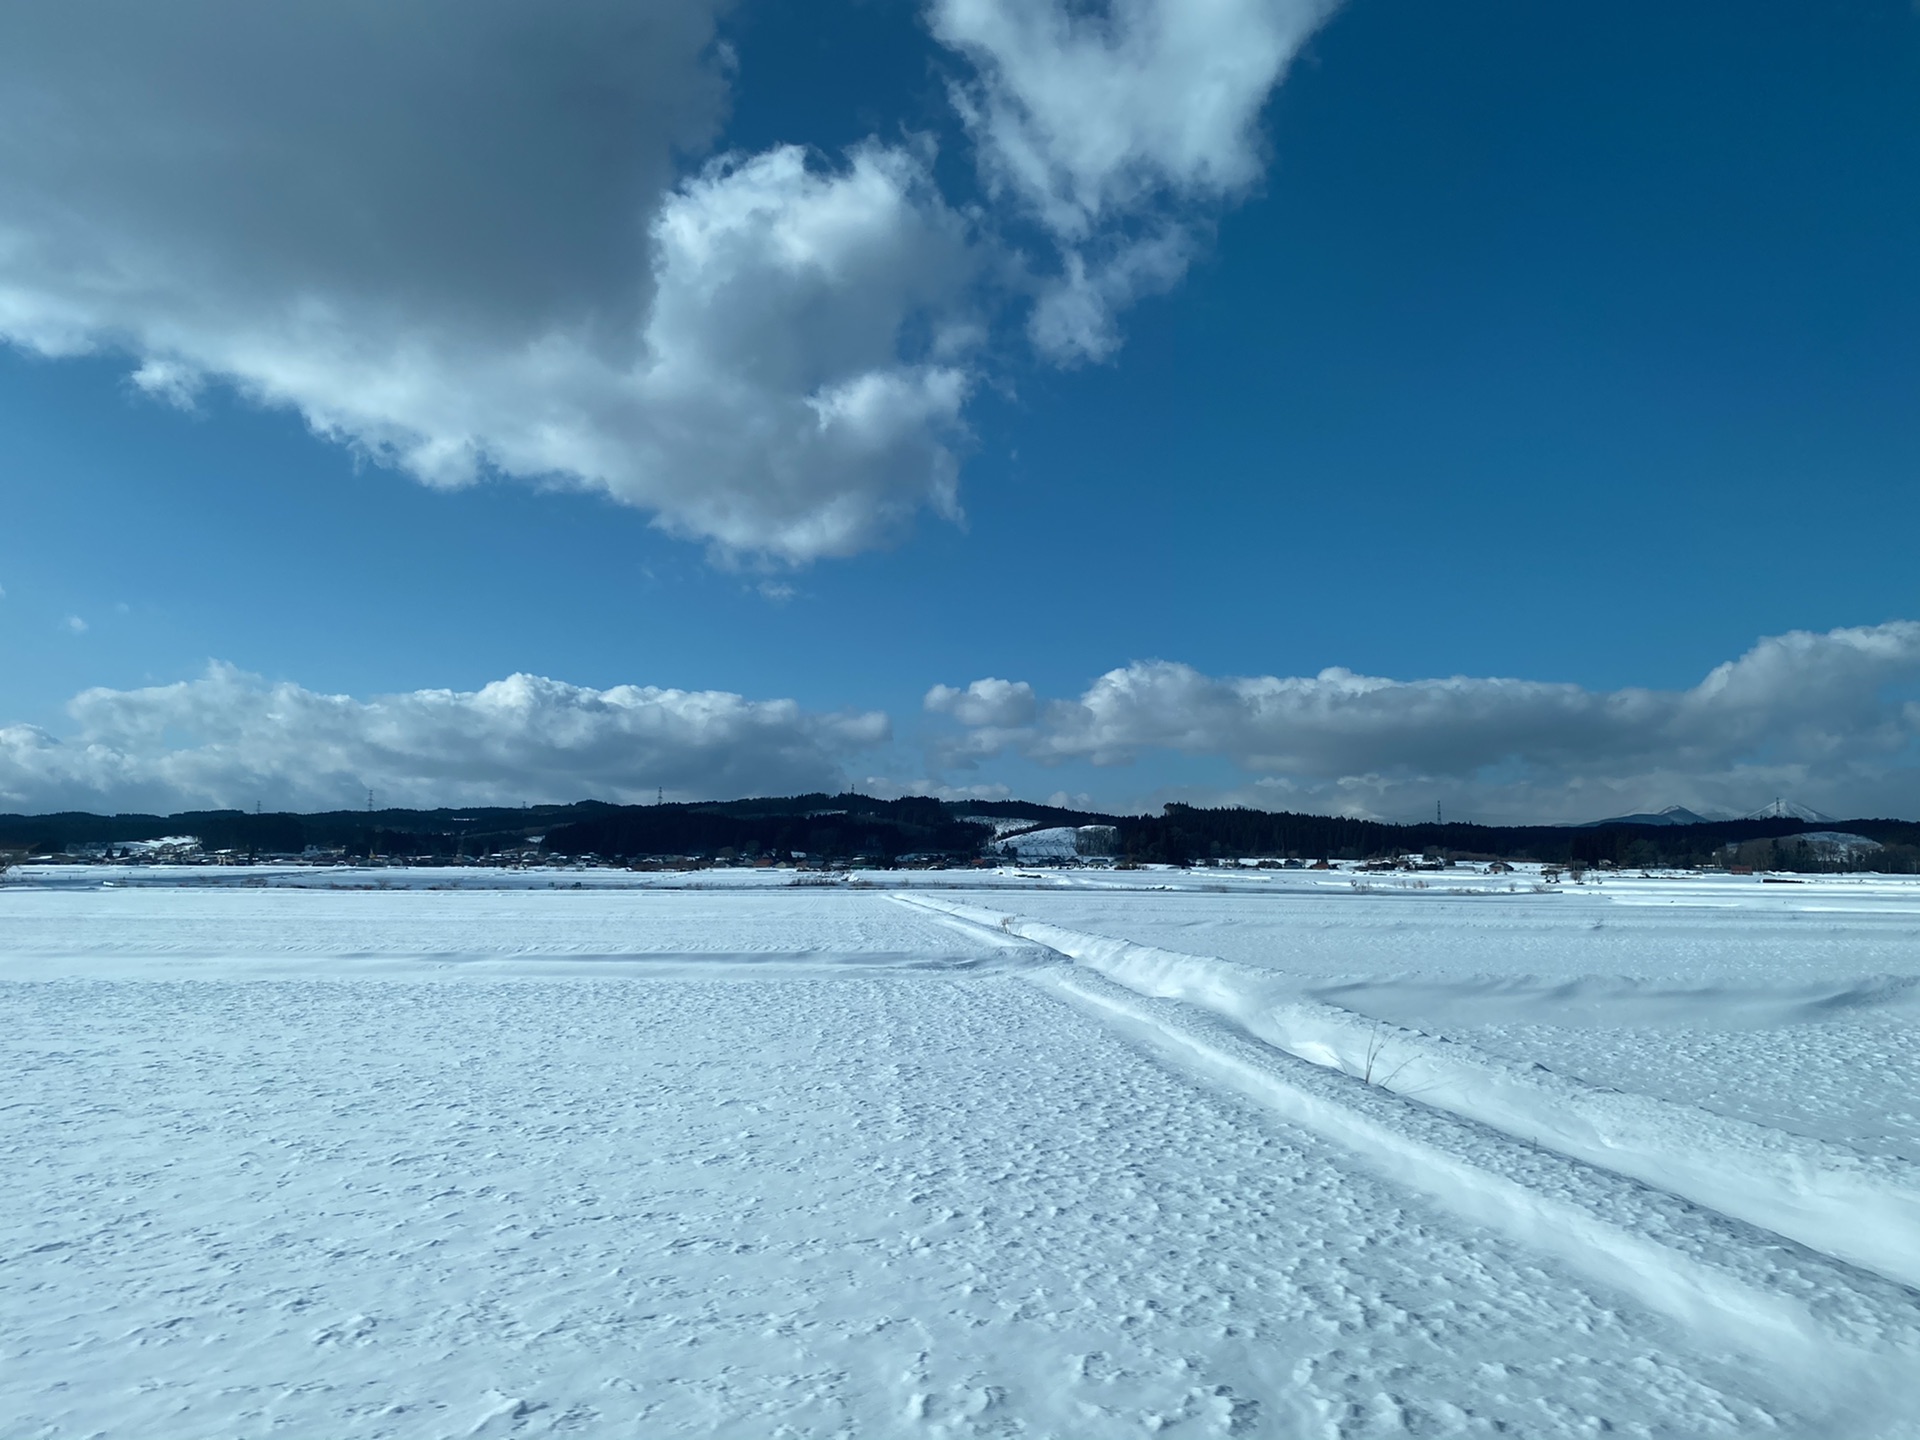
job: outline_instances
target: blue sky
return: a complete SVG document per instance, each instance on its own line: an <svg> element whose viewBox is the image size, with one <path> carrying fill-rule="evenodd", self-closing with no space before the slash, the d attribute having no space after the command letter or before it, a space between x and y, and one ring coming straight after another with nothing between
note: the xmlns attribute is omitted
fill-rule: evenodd
<svg viewBox="0 0 1920 1440"><path fill-rule="evenodd" d="M8 522L0 532L0 808L337 803L368 785L407 800L716 794L817 784L1069 798L1131 810L1176 797L1384 815L1575 819L1671 803L1738 813L1783 793L1834 812L1920 814L1914 771L1920 362L1920 16L1907 4L1214 3L858 3L544 7L490 0L443 46L454 8L310 7L297 43L196 0L158 40L133 4L86 0L0 20L0 104L0 416ZM485 687L520 673L555 683L512 695Z"/></svg>

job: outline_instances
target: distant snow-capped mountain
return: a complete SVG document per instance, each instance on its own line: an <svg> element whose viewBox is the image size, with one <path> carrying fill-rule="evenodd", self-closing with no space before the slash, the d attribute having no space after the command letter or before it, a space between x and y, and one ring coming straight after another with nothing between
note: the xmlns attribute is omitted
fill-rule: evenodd
<svg viewBox="0 0 1920 1440"><path fill-rule="evenodd" d="M1709 823L1708 818L1675 804L1656 812L1639 812L1584 823L1580 828L1591 828L1596 826L1622 824L1661 826L1673 826Z"/></svg>
<svg viewBox="0 0 1920 1440"><path fill-rule="evenodd" d="M1577 828L1589 828L1605 825L1681 826L1708 823L1737 818L1750 820L1773 819L1795 819L1811 823L1833 824L1835 818L1810 807L1784 798L1776 798L1765 806L1738 817L1723 813L1703 815L1678 805L1669 806L1657 812L1637 812L1584 823Z"/></svg>
<svg viewBox="0 0 1920 1440"><path fill-rule="evenodd" d="M1795 819L1815 823L1833 823L1833 817L1807 806L1781 798L1777 798L1764 806L1745 815L1744 819Z"/></svg>

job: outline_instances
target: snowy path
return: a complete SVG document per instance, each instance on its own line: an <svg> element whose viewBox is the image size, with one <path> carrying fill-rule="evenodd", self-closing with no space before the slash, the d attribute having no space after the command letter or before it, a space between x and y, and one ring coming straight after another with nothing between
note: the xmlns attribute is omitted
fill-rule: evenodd
<svg viewBox="0 0 1920 1440"><path fill-rule="evenodd" d="M1039 958L1031 947L863 893L709 896L330 895L290 919L270 895L148 896L145 909L59 911L46 894L0 894L0 978L0 1016L0 1435L421 1437L518 1434L783 1436L1512 1435L1902 1435L1911 1374L1872 1366L1911 1318L1915 1296L1804 1253L1761 1255L1751 1232L1455 1121L1406 1121L1419 1107L1238 1038L1240 1072L1219 1065L1237 1037L1199 1012ZM1533 1242L1271 1102L1267 1073L1381 1128L1457 1155L1619 1233L1637 1229L1758 1299L1748 1333L1644 1301L1544 1235ZM1771 1313L1810 1327L1782 1364L1748 1343ZM1217 1051L1177 1053L1184 1033Z"/></svg>

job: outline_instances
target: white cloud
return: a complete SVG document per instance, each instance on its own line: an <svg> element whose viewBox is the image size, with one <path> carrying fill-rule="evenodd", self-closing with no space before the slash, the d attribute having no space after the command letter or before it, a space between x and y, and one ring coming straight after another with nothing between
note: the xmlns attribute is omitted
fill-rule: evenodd
<svg viewBox="0 0 1920 1440"><path fill-rule="evenodd" d="M65 808L164 810L263 803L305 809L354 805L372 787L386 803L429 805L606 799L640 803L662 786L670 795L693 798L840 789L846 759L885 743L891 731L883 713L810 713L791 700L749 700L733 693L622 686L598 690L520 674L473 691L425 690L367 700L318 693L214 664L197 680L135 690L91 689L70 702L76 734L63 740L31 725L0 728L0 807L31 811Z"/></svg>
<svg viewBox="0 0 1920 1440"><path fill-rule="evenodd" d="M412 5L244 6L229 0L79 0L0 10L0 336L50 356L103 349L131 354L136 387L186 406L212 378L301 413L314 429L437 485L463 485L491 471L598 490L651 511L674 533L793 562L849 553L887 539L921 506L955 514L955 438L969 382L960 338L979 329L964 299L972 262L963 226L933 190L922 150L868 143L832 164L792 147L719 159L678 183L682 157L710 145L727 101L711 0L590 0L555 8L517 0L426 0Z"/></svg>
<svg viewBox="0 0 1920 1440"><path fill-rule="evenodd" d="M798 564L886 543L922 509L955 518L963 416L1008 279L1031 268L1001 220L1016 212L1059 253L1027 320L1043 352L1068 361L1112 353L1117 310L1182 275L1212 209L1247 190L1262 169L1257 116L1289 60L1329 8L1323 0L1117 0L1097 14L1062 0L935 0L927 14L937 38L979 67L978 82L955 90L1002 214L952 208L935 189L926 145L869 141L836 158L789 146L698 163L723 123L732 69L715 27L727 0L583 0L560 7L519 0L249 5L237 0L73 0L0 8L0 338L46 355L125 354L134 388L186 408L213 382L300 413L315 431L437 486L462 486L490 474L602 492L719 553Z"/></svg>
<svg viewBox="0 0 1920 1440"><path fill-rule="evenodd" d="M1239 768L1242 784L1161 792L1164 798L1418 819L1442 801L1450 818L1502 821L1587 819L1670 804L1739 813L1781 794L1838 815L1920 813L1920 621L1768 637L1687 689L1594 691L1568 684L1471 676L1401 682L1332 669L1311 677L1215 677L1167 661L1134 664L1099 677L1078 699L1046 702L1026 684L997 678L927 691L924 709L957 725L944 762L964 767L1009 751L1051 765L1121 766L1165 752L1218 759ZM660 787L685 798L840 789L852 776L877 793L999 798L1004 783L880 777L853 765L885 753L892 731L884 713L807 711L793 701L626 685L598 690L520 674L473 691L425 690L368 699L323 694L214 665L198 679L137 690L89 689L70 702L71 733L58 737L33 726L0 727L0 809L159 810L261 802L300 809L352 805L371 787L393 804L455 804L596 798L644 802ZM1095 804L1076 784L1070 804Z"/></svg>
<svg viewBox="0 0 1920 1440"><path fill-rule="evenodd" d="M1037 702L1031 684L993 678L973 681L965 690L937 684L926 693L923 703L926 711L950 715L961 724L972 727L989 726L1004 727L1025 725L1037 714Z"/></svg>
<svg viewBox="0 0 1920 1440"><path fill-rule="evenodd" d="M1062 360L1106 357L1118 344L1113 315L1140 295L1169 286L1185 271L1196 222L1256 184L1265 163L1257 121L1268 97L1308 38L1335 8L1335 0L1113 0L1094 8L1068 0L932 0L929 20L939 40L970 58L980 74L976 83L956 88L955 98L979 147L982 174L991 187L1017 201L1051 236L1061 252L1061 272L1043 291L1029 330L1042 350Z"/></svg>
<svg viewBox="0 0 1920 1440"><path fill-rule="evenodd" d="M963 293L972 264L962 224L933 191L923 154L871 144L856 149L841 172L817 172L798 146L720 160L671 195L654 226L656 299L646 330L649 364L633 377L646 417L613 453L570 469L617 474L626 445L642 459L608 486L623 497L658 506L663 489L674 498L662 511L672 528L743 550L768 550L790 559L849 554L886 537L922 505L955 515L958 464L947 442L957 434L971 376L957 363L947 330L967 327ZM919 360L900 359L904 328L916 320L934 325Z"/></svg>
<svg viewBox="0 0 1920 1440"><path fill-rule="evenodd" d="M62 621L62 627L71 634L86 634L91 627L85 619L77 615L69 615Z"/></svg>
<svg viewBox="0 0 1920 1440"><path fill-rule="evenodd" d="M1176 662L1140 662L1100 676L1077 700L1047 704L1035 723L1011 728L982 721L948 751L975 759L1010 748L1047 763L1125 764L1154 749L1225 758L1259 781L1229 797L1263 805L1396 815L1427 811L1436 797L1486 816L1580 819L1673 803L1743 811L1781 793L1833 812L1905 811L1920 805L1920 706L1900 694L1920 676L1920 622L1898 621L1877 626L1768 637L1686 690L1590 690L1570 684L1469 676L1401 682L1330 668L1313 677L1212 677Z"/></svg>
<svg viewBox="0 0 1920 1440"><path fill-rule="evenodd" d="M980 760L1019 746L1038 711L1038 701L1029 683L987 678L973 682L964 689L935 684L923 697L923 707L928 713L949 715L966 728L962 733L937 736L929 748L928 763L937 772L974 769Z"/></svg>
<svg viewBox="0 0 1920 1440"><path fill-rule="evenodd" d="M869 775L860 782L861 793L884 799L894 799L906 797L930 797L946 801L988 800L993 801L1013 798L1010 788L1002 783L986 783L958 786L923 779L902 781L890 777Z"/></svg>

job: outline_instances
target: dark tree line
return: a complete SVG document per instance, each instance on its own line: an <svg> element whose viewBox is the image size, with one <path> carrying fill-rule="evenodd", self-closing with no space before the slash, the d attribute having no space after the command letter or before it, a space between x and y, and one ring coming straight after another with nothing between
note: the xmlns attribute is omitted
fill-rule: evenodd
<svg viewBox="0 0 1920 1440"><path fill-rule="evenodd" d="M608 807L589 802L577 806L497 807L427 810L394 809L337 811L313 814L275 813L257 814L234 810L181 812L166 816L131 814L103 816L77 812L30 816L0 815L0 848L17 848L44 855L89 845L107 845L187 834L199 838L205 849L262 854L298 854L308 848L343 849L354 854L439 856L472 855L518 847L559 818L570 818Z"/></svg>
<svg viewBox="0 0 1920 1440"><path fill-rule="evenodd" d="M647 856L784 855L796 851L829 859L865 855L890 860L911 852L970 857L980 852L991 828L932 798L912 797L890 801L864 796L815 794L709 803L620 807L600 802L520 808L480 807L428 810L389 809L308 814L195 811L163 816L132 814L101 816L76 812L34 816L0 815L0 848L46 855L83 847L192 835L207 849L244 855L299 854L310 848L350 855L453 860L537 847L553 856L596 855L617 860Z"/></svg>
<svg viewBox="0 0 1920 1440"><path fill-rule="evenodd" d="M627 807L556 828L546 835L543 847L553 854L590 854L619 859L653 856L711 856L727 850L746 858L762 855L837 858L864 856L889 861L910 853L968 857L978 854L992 830L983 823L950 813L941 801L917 796L888 802L851 794L833 797L820 795L773 802Z"/></svg>
<svg viewBox="0 0 1920 1440"><path fill-rule="evenodd" d="M944 802L924 796L885 801L860 794L812 795L629 807L589 801L566 806L353 810L308 814L195 811L167 815L0 815L0 849L50 855L79 847L193 834L208 849L260 855L336 849L349 855L454 859L538 848L551 855L632 859L652 856L783 855L891 860L915 852L961 858L982 853L993 819L1022 819L1036 825L1114 824L1123 858L1181 864L1236 857L1360 860L1411 853L1629 867L1699 866L1736 857L1761 869L1836 869L1833 853L1794 839L1812 830L1840 830L1878 841L1885 847L1853 863L1896 873L1920 870L1920 823L1876 818L1814 824L1792 819L1740 820L1679 826L1505 827L1455 823L1401 825L1347 818L1171 804L1158 816L1115 816L1007 801Z"/></svg>
<svg viewBox="0 0 1920 1440"><path fill-rule="evenodd" d="M1184 864L1214 858L1269 856L1278 858L1366 860L1410 853L1622 867L1694 867L1726 859L1725 848L1759 840L1782 842L1810 831L1840 830L1878 841L1887 849L1861 859L1869 867L1912 872L1920 841L1920 823L1879 818L1815 824L1793 819L1740 820L1680 826L1627 825L1498 827L1456 823L1399 825L1358 819L1269 812L1240 808L1202 809L1172 803L1157 817L1119 818L1121 852L1134 861ZM1775 843L1776 868L1834 868L1815 847Z"/></svg>

